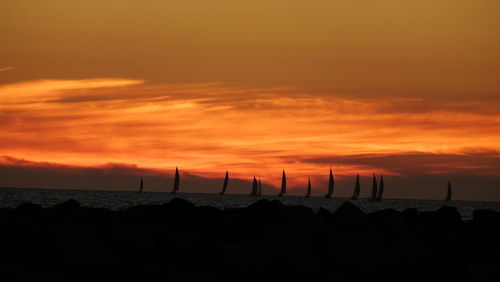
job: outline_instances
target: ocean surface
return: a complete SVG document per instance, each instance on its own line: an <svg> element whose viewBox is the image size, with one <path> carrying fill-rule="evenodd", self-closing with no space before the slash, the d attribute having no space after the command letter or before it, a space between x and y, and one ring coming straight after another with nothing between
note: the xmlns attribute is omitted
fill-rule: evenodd
<svg viewBox="0 0 500 282"><path fill-rule="evenodd" d="M165 203L176 197L183 198L197 205L212 206L220 208L245 207L260 199L278 200L287 205L298 205L307 206L317 210L321 207L333 212L343 203L350 199L344 198L338 198L326 199L322 197L315 197L307 198L296 196L290 196L278 197L274 195L253 196L229 194L224 195L212 194L179 193L175 195L162 192L146 192L140 193L128 191L108 191L74 190L31 189L11 188L0 188L0 208L10 208L15 207L24 202L36 203L45 207L49 207L70 199L75 199L83 206L108 208L114 210L119 210L141 204L160 204ZM416 208L420 211L427 211L436 210L444 205L456 207L464 219L471 219L474 209L488 209L500 211L500 202L472 201L451 201L446 203L442 201L401 199L386 199L380 202L373 202L366 199L359 199L352 202L366 212L371 212L381 209L390 208L401 211L407 208Z"/></svg>

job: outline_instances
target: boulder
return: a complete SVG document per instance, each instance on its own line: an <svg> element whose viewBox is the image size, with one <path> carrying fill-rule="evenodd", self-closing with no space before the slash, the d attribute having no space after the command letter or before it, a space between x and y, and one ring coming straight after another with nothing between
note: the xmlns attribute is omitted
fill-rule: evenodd
<svg viewBox="0 0 500 282"><path fill-rule="evenodd" d="M176 197L169 201L169 202L162 205L162 207L171 209L180 210L184 210L193 208L197 207L194 204L186 200L181 198Z"/></svg>
<svg viewBox="0 0 500 282"><path fill-rule="evenodd" d="M28 202L22 202L17 208L18 210L22 210L26 211L31 210L39 212L42 208L42 206L41 205Z"/></svg>
<svg viewBox="0 0 500 282"><path fill-rule="evenodd" d="M335 221L340 222L364 222L367 218L366 214L359 208L350 202L346 201L337 209L333 215Z"/></svg>
<svg viewBox="0 0 500 282"><path fill-rule="evenodd" d="M57 204L52 207L52 209L59 210L70 210L79 209L80 207L80 205L76 200L72 199L71 199L64 202Z"/></svg>

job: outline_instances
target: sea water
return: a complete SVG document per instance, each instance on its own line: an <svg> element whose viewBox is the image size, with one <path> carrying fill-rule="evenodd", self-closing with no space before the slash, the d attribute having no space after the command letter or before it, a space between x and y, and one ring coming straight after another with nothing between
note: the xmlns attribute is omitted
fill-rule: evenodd
<svg viewBox="0 0 500 282"><path fill-rule="evenodd" d="M222 208L246 207L260 199L278 200L287 205L297 205L306 206L316 210L322 207L332 212L345 202L350 200L346 198L335 198L327 199L323 197L313 197L307 198L296 196L290 196L278 197L274 195L253 196L229 194L224 195L193 193L179 193L175 195L165 192L144 192L140 193L128 191L110 191L76 190L0 188L0 208L13 208L24 202L39 204L47 208L70 199L76 199L82 206L106 208L114 210L120 210L140 204L163 204L176 197L185 199L199 206L210 206ZM372 212L377 210L389 208L401 211L407 208L416 208L420 211L429 211L436 210L444 205L456 207L464 219L471 219L474 209L488 209L500 211L500 202L476 201L453 201L447 202L431 200L397 199L385 199L379 203L362 198L352 202L366 212Z"/></svg>

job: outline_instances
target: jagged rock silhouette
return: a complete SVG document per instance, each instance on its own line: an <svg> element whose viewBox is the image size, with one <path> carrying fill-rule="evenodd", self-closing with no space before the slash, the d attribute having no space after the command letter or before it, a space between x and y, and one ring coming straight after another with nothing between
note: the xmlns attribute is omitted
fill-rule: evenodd
<svg viewBox="0 0 500 282"><path fill-rule="evenodd" d="M269 280L300 279L311 281L330 281L334 278L346 281L419 281L431 278L459 281L477 281L486 276L491 282L500 279L499 268L495 267L500 257L499 227L500 213L487 210L475 210L473 220L463 221L455 207L443 207L434 211L419 212L415 209L407 209L401 212L389 209L366 213L351 202L346 201L333 214L322 207L317 211L301 206L285 206L281 201L261 199L247 207L222 209L205 206L197 206L181 198L175 198L163 205L141 205L118 211L99 208L82 207L73 199L48 208L26 203L14 209L0 209L0 276L6 281L87 281L92 279L157 281L162 280L204 281L209 280L226 281L234 279L253 281L265 278Z"/></svg>

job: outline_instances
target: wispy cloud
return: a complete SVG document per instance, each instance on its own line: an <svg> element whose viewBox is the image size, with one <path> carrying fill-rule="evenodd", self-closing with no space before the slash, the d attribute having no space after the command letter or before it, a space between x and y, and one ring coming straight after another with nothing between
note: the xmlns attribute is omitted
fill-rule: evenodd
<svg viewBox="0 0 500 282"><path fill-rule="evenodd" d="M0 167L1 187L51 188L68 189L91 189L124 190L137 190L140 177L144 178L146 191L154 191L159 192L171 191L174 174L174 169L162 170L140 167L135 164L115 163L110 163L94 166L79 166L49 162L37 162L5 156L0 156ZM222 183L219 178L206 178L193 175L181 169L182 191L187 192L210 192L219 191ZM247 193L250 182L236 179L231 179L230 193ZM271 187L267 186L267 192L272 192Z"/></svg>
<svg viewBox="0 0 500 282"><path fill-rule="evenodd" d="M88 79L84 80L40 80L0 86L0 129L2 133L0 154L28 159L38 162L50 161L75 165L96 165L110 162L131 163L154 169L163 169L179 166L200 177L218 177L221 171L230 170L233 177L244 179L259 174L266 183L278 184L280 169L288 169L292 183L299 183L307 175L320 175L331 165L340 178L357 173L383 172L388 175L419 174L484 173L495 174L500 146L500 106L493 103L469 103L428 101L420 99L350 99L332 95L317 95L302 92L290 87L266 88L235 87L217 83L163 85L128 79Z"/></svg>
<svg viewBox="0 0 500 282"><path fill-rule="evenodd" d="M109 163L91 166L81 166L55 163L51 162L36 162L4 156L0 156L0 175L2 187L50 188L75 189L137 190L140 177L144 178L146 191L166 192L171 191L173 181L174 169L158 169L141 167L136 164L118 163ZM440 173L428 173L422 172L415 174L419 167L415 162L412 173L401 175L385 175L386 187L385 195L391 198L415 198L442 199L444 195L447 181L452 180L454 187L454 198L470 200L500 200L498 189L500 182L500 175L470 174L459 171ZM422 154L418 157L414 154L407 156L403 155L395 156L348 156L343 159L323 160L329 163L334 162L344 165L348 164L363 167L370 163L387 167L401 165L397 158L403 158L403 163L408 167L412 166L407 160L434 160L438 163L451 157L445 156ZM181 168L181 191L186 192L199 192L212 193L220 191L224 175L224 170L207 177L197 176ZM336 174L335 195L347 197L352 193L355 179L355 175L347 175L340 177ZM230 169L229 193L248 194L251 186L251 178L235 179ZM321 196L326 192L328 171L323 171L323 175L312 176L313 190L313 195ZM293 174L288 173L289 183L295 188L288 191L292 195L304 195L307 178L297 177ZM366 197L370 195L371 179L371 170L361 174L361 196ZM263 189L265 194L276 194L276 189L265 180ZM479 155L471 155L466 157L479 160ZM277 173L274 177L279 180L281 175ZM452 160L458 156L451 156ZM490 165L491 160L486 162Z"/></svg>
<svg viewBox="0 0 500 282"><path fill-rule="evenodd" d="M118 79L84 79L82 80L45 80L29 81L10 84L0 86L0 100L2 103L15 104L28 104L45 103L53 99L61 99L68 95L75 95L75 93L81 93L81 91L95 90L105 88L116 88L134 85L143 83L144 81L140 80ZM87 95L91 96L92 94L88 93Z"/></svg>
<svg viewBox="0 0 500 282"><path fill-rule="evenodd" d="M0 72L8 71L14 69L14 67L0 67Z"/></svg>

